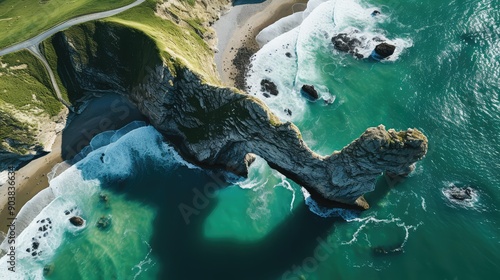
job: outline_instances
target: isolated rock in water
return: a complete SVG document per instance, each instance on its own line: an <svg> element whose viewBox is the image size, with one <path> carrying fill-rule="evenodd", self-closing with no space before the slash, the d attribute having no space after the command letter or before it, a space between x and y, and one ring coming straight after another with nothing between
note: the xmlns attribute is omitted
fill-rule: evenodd
<svg viewBox="0 0 500 280"><path fill-rule="evenodd" d="M276 85L271 81L266 79L263 79L261 82L261 90L269 93L272 95L276 96L280 93L279 92Z"/></svg>
<svg viewBox="0 0 500 280"><path fill-rule="evenodd" d="M375 51L376 54L382 59L383 59L393 54L395 50L396 47L387 43L384 42L376 46Z"/></svg>
<svg viewBox="0 0 500 280"><path fill-rule="evenodd" d="M460 201L473 199L472 198L473 189L469 187L464 188L460 188L456 186L452 186L448 191L449 194L452 199L458 200Z"/></svg>
<svg viewBox="0 0 500 280"><path fill-rule="evenodd" d="M371 16L376 16L381 14L381 12L377 10L374 10L371 14Z"/></svg>
<svg viewBox="0 0 500 280"><path fill-rule="evenodd" d="M301 89L302 92L306 94L306 96L313 100L317 100L319 97L319 96L313 85L303 85Z"/></svg>
<svg viewBox="0 0 500 280"><path fill-rule="evenodd" d="M79 227L83 225L84 224L84 220L80 217L78 216L74 216L69 219L70 223L74 225L74 226L78 226Z"/></svg>
<svg viewBox="0 0 500 280"><path fill-rule="evenodd" d="M357 48L361 46L361 42L360 40L356 38L352 38L346 33L341 33L339 34L338 34L332 38L332 42L334 46L334 48L342 52L350 53L351 54L360 59L364 56L358 52Z"/></svg>

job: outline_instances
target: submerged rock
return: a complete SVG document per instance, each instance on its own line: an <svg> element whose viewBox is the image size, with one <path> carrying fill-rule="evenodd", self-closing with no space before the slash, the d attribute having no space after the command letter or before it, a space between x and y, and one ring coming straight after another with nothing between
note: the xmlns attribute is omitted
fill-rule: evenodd
<svg viewBox="0 0 500 280"><path fill-rule="evenodd" d="M73 223L73 225L78 227L83 226L84 222L84 221L81 217L77 216L74 216L69 219L69 220L72 225Z"/></svg>
<svg viewBox="0 0 500 280"><path fill-rule="evenodd" d="M101 193L100 192L99 197L100 202L107 203L108 203L109 197L108 199L108 195L104 193Z"/></svg>
<svg viewBox="0 0 500 280"><path fill-rule="evenodd" d="M279 94L276 84L269 80L265 79L264 78L261 82L261 90L270 94L276 96Z"/></svg>
<svg viewBox="0 0 500 280"><path fill-rule="evenodd" d="M377 255L386 255L393 254L402 253L403 251L401 247L391 248L387 248L380 246L378 247L376 247L372 248L374 254Z"/></svg>
<svg viewBox="0 0 500 280"><path fill-rule="evenodd" d="M386 58L393 54L396 48L395 46L384 42L385 43L378 44L374 50L377 55L382 59Z"/></svg>
<svg viewBox="0 0 500 280"><path fill-rule="evenodd" d="M319 96L316 90L313 85L303 85L301 89L302 92L310 99L315 101L316 100L320 97Z"/></svg>
<svg viewBox="0 0 500 280"><path fill-rule="evenodd" d="M111 224L111 217L107 216L101 216L96 224L96 226L100 229L104 229L108 228Z"/></svg>
<svg viewBox="0 0 500 280"><path fill-rule="evenodd" d="M43 274L44 276L48 276L52 274L54 270L55 267L54 264L48 264L44 266L43 270Z"/></svg>

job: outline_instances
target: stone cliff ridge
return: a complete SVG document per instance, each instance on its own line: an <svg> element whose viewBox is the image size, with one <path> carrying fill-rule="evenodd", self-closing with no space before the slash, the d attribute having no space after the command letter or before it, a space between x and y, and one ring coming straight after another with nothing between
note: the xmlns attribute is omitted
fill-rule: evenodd
<svg viewBox="0 0 500 280"><path fill-rule="evenodd" d="M178 150L187 160L205 167L221 168L245 176L253 154L263 157L272 167L304 187L315 197L319 197L327 201L369 208L362 195L373 190L377 177L386 172L392 176L405 176L412 171L417 161L423 158L427 150L427 139L420 131L413 129L397 132L381 126L368 129L357 139L340 151L328 156L321 156L310 150L303 140L297 127L291 123L282 123L261 101L234 89L217 87L203 82L200 77L181 64L167 65L159 56L154 54L158 52L147 36L115 24L98 23L90 28L85 28L78 34L84 34L88 40L76 40L71 36L76 32L60 33L52 41L63 66L60 72L65 84L78 91L113 90L127 96L151 122ZM106 38L95 44L92 52L87 44L96 38ZM134 83L130 78L135 77Z"/></svg>

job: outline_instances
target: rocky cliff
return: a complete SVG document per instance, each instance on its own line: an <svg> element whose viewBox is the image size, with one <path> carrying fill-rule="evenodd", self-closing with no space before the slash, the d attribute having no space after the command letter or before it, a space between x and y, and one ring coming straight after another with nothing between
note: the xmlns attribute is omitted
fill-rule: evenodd
<svg viewBox="0 0 500 280"><path fill-rule="evenodd" d="M178 150L186 159L201 166L223 168L239 175L246 175L248 165L253 154L261 156L274 168L306 188L315 196L326 200L368 208L366 202L359 198L365 193L373 190L376 178L384 172L394 175L407 175L413 168L415 163L425 155L427 148L427 138L415 128L400 132L388 131L382 126L368 129L364 134L341 151L328 156L318 155L308 148L296 126L291 123L283 123L259 100L233 89L216 87L202 82L198 76L180 63L168 64L158 55L158 50L146 34L114 24L98 23L84 28L78 32L71 31L59 34L52 40L63 65L61 72L64 83L80 90L92 90L111 89L127 96L151 122ZM84 36L86 40L78 40L74 35Z"/></svg>

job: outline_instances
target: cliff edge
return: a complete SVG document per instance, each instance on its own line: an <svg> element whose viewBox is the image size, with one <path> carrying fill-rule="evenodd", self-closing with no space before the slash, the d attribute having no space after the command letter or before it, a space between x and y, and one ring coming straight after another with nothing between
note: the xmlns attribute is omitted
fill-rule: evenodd
<svg viewBox="0 0 500 280"><path fill-rule="evenodd" d="M265 159L270 166L307 189L316 197L322 197L326 201L358 206L366 209L368 205L362 198L363 194L374 189L376 178L384 172L403 177L412 171L416 162L425 156L427 149L427 138L419 131L414 129L398 132L380 127L370 128L357 139L340 151L328 156L321 156L310 150L303 140L297 127L291 123L282 123L261 101L235 89L223 88L206 83L195 73L178 61L165 62L152 39L145 34L115 23L101 23L97 22L76 27L55 36L52 41L59 59L61 77L64 83L78 91L113 90L127 96L151 122L178 150L187 160L205 167L221 168L245 177L252 155L256 154Z"/></svg>

